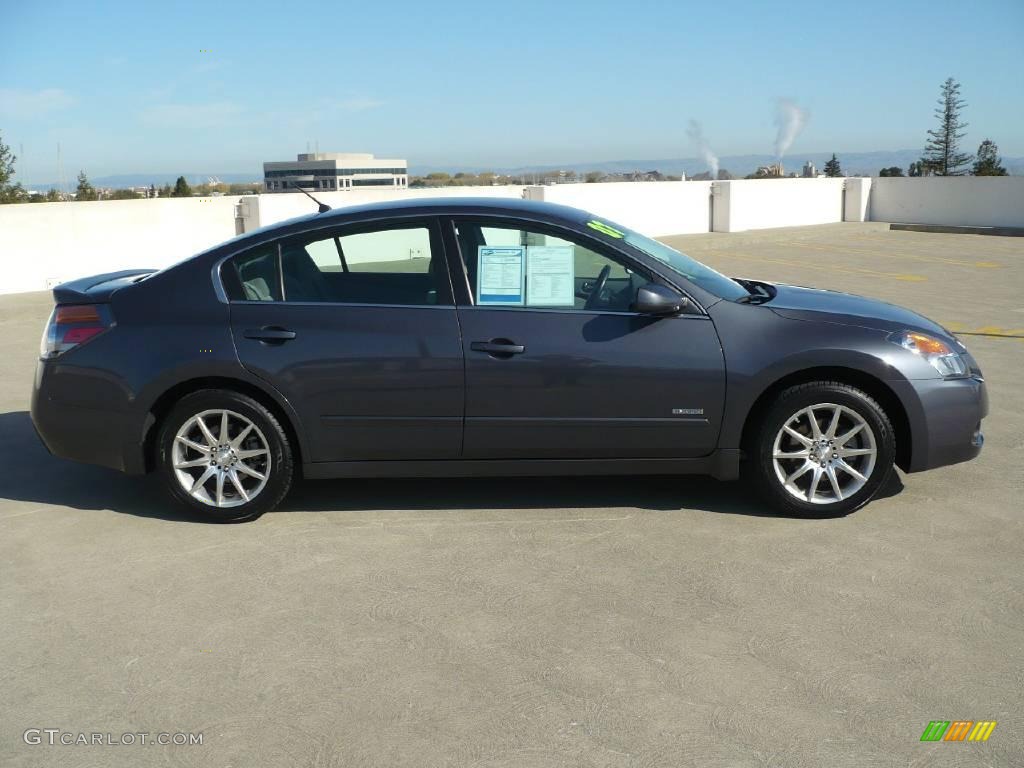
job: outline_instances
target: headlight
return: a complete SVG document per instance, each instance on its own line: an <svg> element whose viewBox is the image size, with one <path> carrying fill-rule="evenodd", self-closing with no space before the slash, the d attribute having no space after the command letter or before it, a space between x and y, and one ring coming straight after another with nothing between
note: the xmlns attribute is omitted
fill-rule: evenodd
<svg viewBox="0 0 1024 768"><path fill-rule="evenodd" d="M923 358L944 378L962 378L967 376L969 372L967 364L959 354L945 342L931 336L916 331L905 331L890 336L889 340L918 355Z"/></svg>

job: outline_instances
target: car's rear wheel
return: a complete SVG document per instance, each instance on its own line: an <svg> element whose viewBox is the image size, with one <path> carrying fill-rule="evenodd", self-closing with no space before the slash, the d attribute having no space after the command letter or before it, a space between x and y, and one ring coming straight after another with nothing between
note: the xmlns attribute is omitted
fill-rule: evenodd
<svg viewBox="0 0 1024 768"><path fill-rule="evenodd" d="M822 381L798 385L783 391L766 413L751 447L755 478L765 498L785 514L810 517L838 516L849 513L869 502L892 472L895 456L895 442L890 420L879 404L865 392L844 383Z"/></svg>
<svg viewBox="0 0 1024 768"><path fill-rule="evenodd" d="M285 432L273 414L254 398L229 390L210 389L197 391L182 398L164 418L159 438L159 470L172 497L193 514L218 522L240 522L254 519L273 508L283 499L291 484L293 470L291 449Z"/></svg>

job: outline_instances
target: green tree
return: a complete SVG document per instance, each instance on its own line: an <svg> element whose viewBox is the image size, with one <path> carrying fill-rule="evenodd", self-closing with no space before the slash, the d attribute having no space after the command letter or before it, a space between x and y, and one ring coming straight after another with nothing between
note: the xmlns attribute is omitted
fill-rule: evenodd
<svg viewBox="0 0 1024 768"><path fill-rule="evenodd" d="M939 120L938 128L928 131L929 138L926 143L922 161L935 175L946 176L965 175L965 167L970 161L970 156L959 151L959 142L965 135L963 130L968 125L961 120L960 112L967 105L960 97L960 84L952 78L947 78L941 89L941 93L934 116Z"/></svg>
<svg viewBox="0 0 1024 768"><path fill-rule="evenodd" d="M75 201L94 201L99 198L95 189L88 180L84 170L78 174Z"/></svg>
<svg viewBox="0 0 1024 768"><path fill-rule="evenodd" d="M15 172L14 167L17 158L11 151L9 147L3 143L0 135L0 204L7 203L15 203L23 201L26 196L25 191L20 183L12 181Z"/></svg>
<svg viewBox="0 0 1024 768"><path fill-rule="evenodd" d="M131 189L117 189L110 194L109 199L115 200L138 199L143 196L141 194Z"/></svg>
<svg viewBox="0 0 1024 768"><path fill-rule="evenodd" d="M63 197L59 190L52 188L46 192L46 202L53 202L62 201Z"/></svg>
<svg viewBox="0 0 1024 768"><path fill-rule="evenodd" d="M169 184L164 184L159 191L159 197L163 198L172 197L173 190Z"/></svg>
<svg viewBox="0 0 1024 768"><path fill-rule="evenodd" d="M882 168L879 173L879 176L884 177L901 177L904 175L903 171L900 167L896 166L890 166L892 167Z"/></svg>
<svg viewBox="0 0 1024 768"><path fill-rule="evenodd" d="M1001 165L1001 161L998 155L998 148L996 144L989 139L985 139L978 148L976 160L972 168L972 174L976 176L1007 176L1006 168Z"/></svg>
<svg viewBox="0 0 1024 768"><path fill-rule="evenodd" d="M596 171L586 172L584 179L585 183L596 183L600 182L604 175L603 173Z"/></svg>
<svg viewBox="0 0 1024 768"><path fill-rule="evenodd" d="M840 177L843 175L839 162L835 153L833 153L832 158L824 164L824 172L827 177Z"/></svg>
<svg viewBox="0 0 1024 768"><path fill-rule="evenodd" d="M171 193L170 196L175 197L192 197L192 192L191 188L183 176L179 176Z"/></svg>
<svg viewBox="0 0 1024 768"><path fill-rule="evenodd" d="M147 193L147 198L155 198L157 195L155 185L151 184Z"/></svg>

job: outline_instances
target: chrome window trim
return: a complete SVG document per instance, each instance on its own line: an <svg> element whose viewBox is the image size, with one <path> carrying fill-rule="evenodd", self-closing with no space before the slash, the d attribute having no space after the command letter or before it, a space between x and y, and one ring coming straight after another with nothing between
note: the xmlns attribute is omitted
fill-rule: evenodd
<svg viewBox="0 0 1024 768"><path fill-rule="evenodd" d="M283 301L238 300L229 302L230 305L284 306L343 307L386 308L411 309L448 310L456 310L455 304L436 305L406 304L331 302L301 301Z"/></svg>

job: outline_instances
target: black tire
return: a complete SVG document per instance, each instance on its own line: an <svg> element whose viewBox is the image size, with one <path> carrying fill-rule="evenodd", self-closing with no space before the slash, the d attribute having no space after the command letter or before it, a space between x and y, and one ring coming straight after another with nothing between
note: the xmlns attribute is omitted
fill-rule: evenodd
<svg viewBox="0 0 1024 768"><path fill-rule="evenodd" d="M839 517L850 513L868 503L891 475L896 455L894 432L889 418L881 406L866 393L852 386L834 381L815 381L791 387L781 392L765 413L748 448L748 468L763 498L778 511L788 516L805 517ZM876 453L873 467L862 487L844 498L825 503L814 503L797 497L786 488L776 471L773 452L776 437L790 419L802 409L824 403L835 404L850 409L862 418L873 434ZM783 469L804 467L799 460L780 462ZM836 494L828 483L827 476L822 476L828 487L821 495L835 498ZM846 478L845 469L838 474Z"/></svg>
<svg viewBox="0 0 1024 768"><path fill-rule="evenodd" d="M230 523L251 521L276 507L286 495L290 487L294 472L292 451L285 431L276 417L265 407L253 398L231 390L221 389L204 389L192 393L179 400L162 421L158 437L157 468L171 497L192 516L213 522ZM242 416L254 425L260 438L266 443L270 470L262 487L251 499L243 502L234 487L225 483L237 506L219 507L196 498L184 488L173 463L173 448L178 431L195 415L212 410L224 410ZM188 472L200 477L204 468L199 467ZM233 422L236 427L245 423L240 421ZM194 453L193 457L201 457L202 453ZM250 433L251 437L257 437L255 431ZM216 483L216 476L210 482Z"/></svg>

